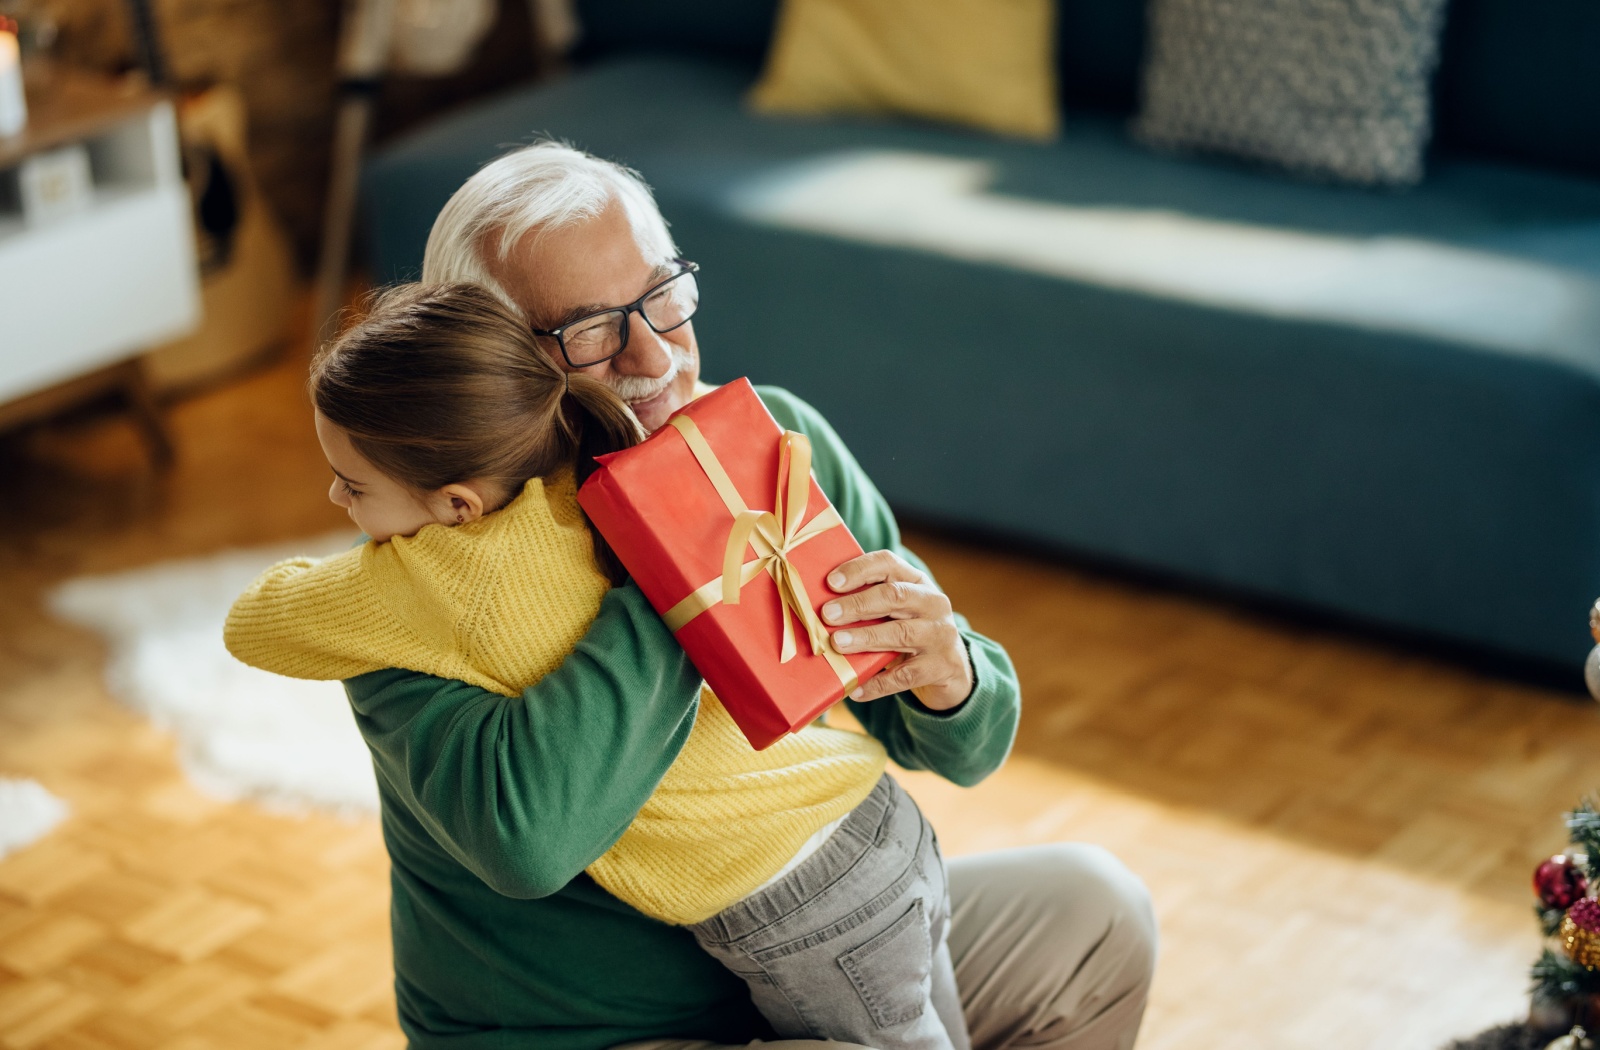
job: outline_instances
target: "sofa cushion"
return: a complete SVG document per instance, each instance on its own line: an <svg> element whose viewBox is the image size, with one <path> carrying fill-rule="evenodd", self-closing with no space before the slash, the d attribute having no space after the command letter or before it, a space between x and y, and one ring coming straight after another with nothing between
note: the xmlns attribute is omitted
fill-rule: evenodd
<svg viewBox="0 0 1600 1050"><path fill-rule="evenodd" d="M1146 53L1143 105L1136 124L1141 137L1155 145L1211 150L1362 184L1408 185L1419 181L1430 128L1429 85L1437 54L1444 0L1394 0L1372 4L1351 4L1343 0L1152 0L1150 45Z"/></svg>
<svg viewBox="0 0 1600 1050"><path fill-rule="evenodd" d="M995 133L1043 140L1055 137L1060 124L1051 31L1054 23L1054 0L870 0L785 0L767 65L748 98L760 113L809 117L845 114L897 114L974 127Z"/></svg>
<svg viewBox="0 0 1600 1050"><path fill-rule="evenodd" d="M578 51L579 60L649 53L711 57L755 67L766 56L777 20L779 0L710 0L704 3L670 5L654 0L576 0L575 9L583 29ZM1126 113L1133 111L1145 33L1145 0L1057 0L1055 33L1062 104L1072 109Z"/></svg>
<svg viewBox="0 0 1600 1050"><path fill-rule="evenodd" d="M1582 659L1586 610L1600 587L1600 237L1600 182L1442 158L1417 189L1400 195L1293 181L1231 163L1159 157L1128 141L1119 120L1080 119L1058 144L1034 145L887 122L786 123L753 116L740 104L749 69L642 58L612 62L480 105L384 148L364 182L377 271L386 278L416 274L429 227L444 199L489 157L543 130L638 167L654 186L682 251L703 265L704 306L695 322L711 379L745 375L793 388L825 411L893 502L928 518L975 525L1427 633L1548 659ZM1318 266L1322 282L1274 280ZM883 194L884 180L899 180L900 201Z"/></svg>

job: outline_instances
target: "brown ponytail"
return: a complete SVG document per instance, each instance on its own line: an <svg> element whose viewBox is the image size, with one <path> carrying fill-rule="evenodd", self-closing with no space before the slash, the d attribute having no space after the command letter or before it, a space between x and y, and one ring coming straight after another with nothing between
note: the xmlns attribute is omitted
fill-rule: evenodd
<svg viewBox="0 0 1600 1050"><path fill-rule="evenodd" d="M588 375L563 373L535 342L527 326L491 293L472 284L403 285L375 296L367 316L332 342L312 362L310 395L317 411L348 434L354 448L386 475L421 493L472 479L495 486L509 503L530 479L574 469L579 484L593 471L595 456L632 446L644 437L636 417L608 386ZM592 526L597 566L616 584L626 577L619 562Z"/></svg>
<svg viewBox="0 0 1600 1050"><path fill-rule="evenodd" d="M578 418L574 425L578 433L578 484L582 484L596 467L595 458L630 447L642 440L641 426L631 409L604 383L583 373L568 373L567 377L570 406Z"/></svg>
<svg viewBox="0 0 1600 1050"><path fill-rule="evenodd" d="M603 382L581 373L566 373L571 414L577 417L574 427L577 434L576 465L576 484L581 486L597 468L597 457L634 446L645 436L637 418L624 401ZM613 583L619 585L627 579L627 572L609 545L590 523L597 566Z"/></svg>

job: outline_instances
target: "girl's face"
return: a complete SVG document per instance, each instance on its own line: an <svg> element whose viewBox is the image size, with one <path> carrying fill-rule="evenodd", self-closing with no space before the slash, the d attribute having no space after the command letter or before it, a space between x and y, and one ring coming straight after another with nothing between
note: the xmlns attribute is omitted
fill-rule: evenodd
<svg viewBox="0 0 1600 1050"><path fill-rule="evenodd" d="M432 493L420 493L382 473L354 448L346 431L315 412L315 426L324 454L335 475L329 491L329 499L346 510L352 521L373 540L382 543L396 536L411 536L428 524L455 525L477 520L485 511L482 487L473 483L453 484Z"/></svg>

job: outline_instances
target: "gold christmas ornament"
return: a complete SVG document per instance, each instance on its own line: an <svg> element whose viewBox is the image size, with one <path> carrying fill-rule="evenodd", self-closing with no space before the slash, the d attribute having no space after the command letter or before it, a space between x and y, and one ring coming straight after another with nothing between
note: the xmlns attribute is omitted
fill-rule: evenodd
<svg viewBox="0 0 1600 1050"><path fill-rule="evenodd" d="M1593 1042L1588 1038L1587 1033L1582 1026L1574 1026L1568 1034L1557 1038L1548 1044L1544 1050L1592 1050Z"/></svg>
<svg viewBox="0 0 1600 1050"><path fill-rule="evenodd" d="M1563 918L1556 935L1567 955L1576 963L1590 970L1600 969L1600 902L1591 897L1579 901L1571 907Z"/></svg>

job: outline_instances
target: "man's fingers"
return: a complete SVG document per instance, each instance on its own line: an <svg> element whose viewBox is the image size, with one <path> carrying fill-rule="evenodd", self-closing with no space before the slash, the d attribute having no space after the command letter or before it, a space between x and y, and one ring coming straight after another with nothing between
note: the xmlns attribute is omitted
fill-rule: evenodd
<svg viewBox="0 0 1600 1050"><path fill-rule="evenodd" d="M897 652L914 653L930 647L942 631L954 629L937 620L923 619L902 619L859 628L837 631L832 635L835 646L842 652Z"/></svg>
<svg viewBox="0 0 1600 1050"><path fill-rule="evenodd" d="M891 551L879 550L861 555L838 566L827 578L827 585L837 593L844 594L872 584L890 581L909 582L922 582L923 574Z"/></svg>
<svg viewBox="0 0 1600 1050"><path fill-rule="evenodd" d="M938 619L948 616L951 611L949 600L943 593L923 583L891 580L868 587L863 590L826 602L820 612L824 621L833 624L846 624L881 618L908 619Z"/></svg>
<svg viewBox="0 0 1600 1050"><path fill-rule="evenodd" d="M864 702L906 691L925 685L935 684L937 661L924 657L916 657L891 666L860 685L851 695L851 699Z"/></svg>
<svg viewBox="0 0 1600 1050"><path fill-rule="evenodd" d="M833 632L833 640L840 651L853 653L875 651L906 654L892 665L852 691L851 698L862 702L917 689L919 699L941 711L961 701L971 690L970 676L949 600L926 575L889 550L866 553L837 567L827 578L827 586L837 595L822 604L822 620L835 625L881 620L885 622Z"/></svg>
<svg viewBox="0 0 1600 1050"><path fill-rule="evenodd" d="M890 581L871 586L866 589L826 602L822 610L823 620L833 624L843 624L896 615L903 617L915 614L921 595L912 590L915 585L898 581Z"/></svg>

